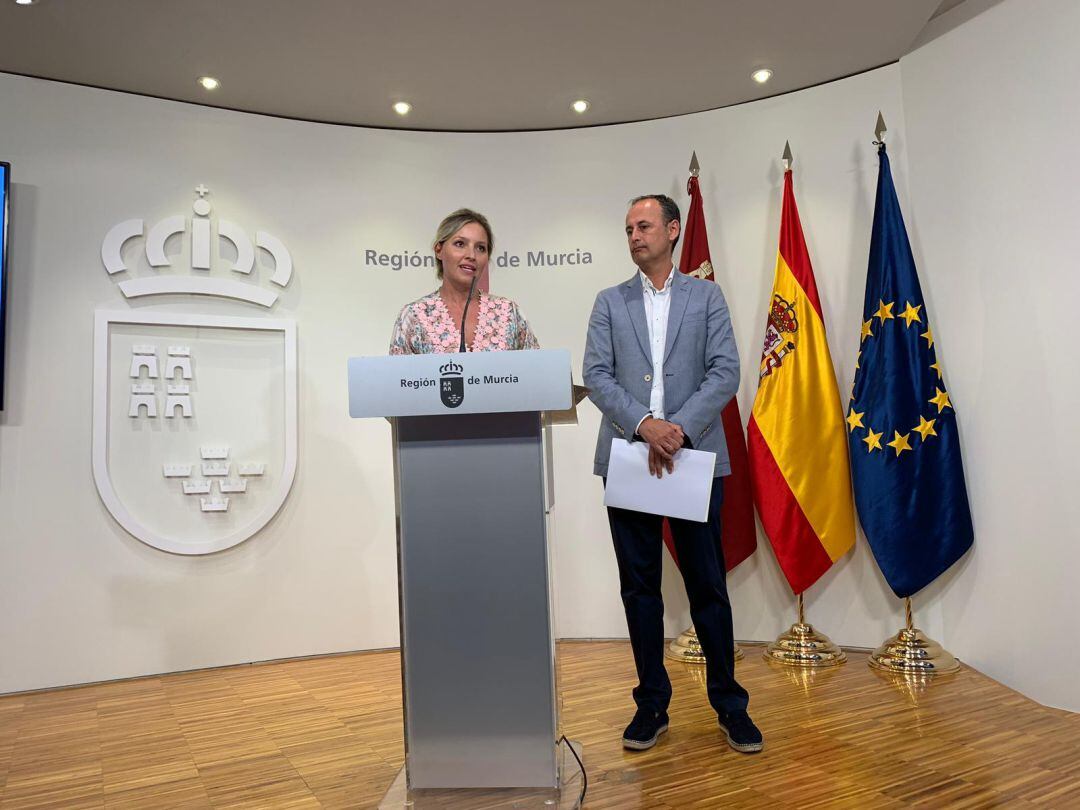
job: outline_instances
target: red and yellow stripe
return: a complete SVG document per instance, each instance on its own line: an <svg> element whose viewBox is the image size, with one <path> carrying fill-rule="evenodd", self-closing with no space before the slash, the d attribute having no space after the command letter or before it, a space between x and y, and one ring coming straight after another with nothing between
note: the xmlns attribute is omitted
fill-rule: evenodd
<svg viewBox="0 0 1080 810"><path fill-rule="evenodd" d="M792 304L799 326L791 338L796 347L784 357L780 366L761 379L748 426L748 448L755 502L763 525L785 575L796 595L805 590L854 545L855 527L846 431L842 407L827 341L821 305L794 198L791 170L785 174L780 240L772 293Z"/></svg>

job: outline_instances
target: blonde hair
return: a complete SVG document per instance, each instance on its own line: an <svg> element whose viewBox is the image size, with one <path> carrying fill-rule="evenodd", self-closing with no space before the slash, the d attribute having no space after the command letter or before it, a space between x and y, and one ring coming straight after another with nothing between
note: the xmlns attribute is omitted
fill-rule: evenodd
<svg viewBox="0 0 1080 810"><path fill-rule="evenodd" d="M488 255L490 256L494 250L494 239L492 229L486 217L478 212L467 208L462 208L453 212L444 218L438 226L432 248L434 250L462 228L471 223L479 224L486 231L488 246ZM443 279L443 269L441 260L436 254L437 278Z"/></svg>

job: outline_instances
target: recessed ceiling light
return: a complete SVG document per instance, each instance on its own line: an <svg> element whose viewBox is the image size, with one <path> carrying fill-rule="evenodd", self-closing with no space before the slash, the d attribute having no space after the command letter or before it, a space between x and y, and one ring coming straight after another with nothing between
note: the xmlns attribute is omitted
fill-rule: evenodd
<svg viewBox="0 0 1080 810"><path fill-rule="evenodd" d="M586 100L580 99L574 101L571 106L571 109L578 114L584 114L590 107L590 103Z"/></svg>
<svg viewBox="0 0 1080 810"><path fill-rule="evenodd" d="M763 84L769 81L773 74L773 70L766 68L762 68L757 70L755 70L751 75L751 77L756 83Z"/></svg>
<svg viewBox="0 0 1080 810"><path fill-rule="evenodd" d="M393 109L398 115L405 116L411 111L412 107L410 103L404 101L400 101L393 104Z"/></svg>
<svg viewBox="0 0 1080 810"><path fill-rule="evenodd" d="M34 4L35 0L15 0L15 3L19 5L30 5Z"/></svg>
<svg viewBox="0 0 1080 810"><path fill-rule="evenodd" d="M208 76L203 76L198 79L198 83L205 89L211 91L217 89L220 85L220 81L214 77Z"/></svg>

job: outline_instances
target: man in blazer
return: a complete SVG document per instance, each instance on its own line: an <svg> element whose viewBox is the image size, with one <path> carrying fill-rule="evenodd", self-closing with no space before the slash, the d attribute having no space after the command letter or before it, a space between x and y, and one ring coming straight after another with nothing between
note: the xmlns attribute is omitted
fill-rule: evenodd
<svg viewBox="0 0 1080 810"><path fill-rule="evenodd" d="M589 323L582 377L602 415L593 473L606 478L612 439L647 442L649 471L658 477L674 470L675 454L682 446L716 453L717 457L707 523L669 519L696 630L707 660L707 694L732 747L744 753L762 750L762 736L747 713L748 693L735 679L732 618L720 541L723 477L731 472L720 412L738 390L739 360L726 303L718 284L681 274L673 263L673 251L680 235L681 219L677 203L664 195L649 195L633 199L625 223L631 258L639 270L629 280L598 293ZM623 735L623 746L635 750L649 749L667 729L671 686L664 664L663 604L661 595L662 517L626 509L608 508L609 520L619 570L621 590L638 678L633 695L638 710Z"/></svg>

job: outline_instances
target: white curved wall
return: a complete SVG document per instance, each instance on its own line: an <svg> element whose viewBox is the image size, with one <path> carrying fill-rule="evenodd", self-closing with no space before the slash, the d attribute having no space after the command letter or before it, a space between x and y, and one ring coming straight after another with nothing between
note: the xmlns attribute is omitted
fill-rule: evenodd
<svg viewBox="0 0 1080 810"><path fill-rule="evenodd" d="M1054 365L1054 346L990 352L1004 331L971 306L973 280L981 280L976 297L1020 298L1019 320L1035 323L1037 302L1067 283L1065 262L1025 276L1028 299L1010 291L1011 273L988 275L957 257L977 203L997 238L1012 245L993 197L971 202L960 181L986 181L979 161L945 185L930 179L951 154L937 133L953 100L936 62L977 46L985 25L1019 4L1007 3L887 68L785 97L665 121L576 131L479 135L371 131L276 120L0 75L0 158L13 162L14 189L8 408L0 422L0 692L256 660L397 644L395 544L388 427L381 422L346 417L345 358L384 351L398 307L435 287L431 271L366 268L363 252L423 249L441 215L463 203L487 212L495 224L499 252L589 250L591 266L493 271L492 290L519 300L544 345L569 347L579 374L586 322L595 292L631 274L621 230L627 198L658 190L682 200L690 151L699 152L714 265L730 301L745 369L739 402L748 415L779 226L780 152L787 138L795 151L796 189L842 389L850 382L857 343L876 171L871 131L878 109L885 111L896 178L959 412L978 533L976 552L915 600L919 625L980 667L1043 701L1080 708L1068 690L1069 673L1049 678L1035 662L1068 626L1064 568L1046 562L1062 549L1069 501L1061 495L1077 477L1061 442L1043 456L1020 436L1003 447L994 432L1028 414L1021 362L1051 368L1071 386L1047 404L1060 408L1076 388L1075 372ZM99 245L109 227L128 217L157 218L186 208L197 182L211 187L216 215L279 235L292 252L296 275L274 314L298 319L300 343L300 465L294 490L281 513L260 535L234 549L206 558L177 558L144 546L115 525L95 493L90 473L91 323L95 307L128 308L100 263ZM589 474L598 413L586 403L580 428L561 428L556 441L558 501L554 553L560 637L626 636L599 482ZM861 540L856 549L807 594L809 618L840 643L873 647L899 627L903 616ZM795 603L766 544L730 578L738 638L771 639L791 622ZM1023 556L1030 575L1016 582L1018 509L1005 498L1034 470L1048 471L1057 490L1031 486L1024 496L1043 510L1041 548ZM1030 646L1015 663L989 639L1005 619L1000 588L1007 582L1032 609L1020 628ZM684 629L690 617L673 567L665 576L669 633ZM914 109L922 164L914 168L918 201L910 196L907 116ZM1054 239L1054 228L1036 224L1017 240ZM1040 157L1039 191L1049 187L1051 159ZM171 310L221 312L226 307L180 303ZM1077 62L1062 46L1056 57L1075 78ZM1021 187L1022 179L1001 171L1003 182ZM1030 430L1052 432L1041 418Z"/></svg>
<svg viewBox="0 0 1080 810"><path fill-rule="evenodd" d="M1068 344L1073 303L1080 299L1075 246L1079 214L1080 163L1073 158L1080 117L1076 96L1080 67L1074 36L1080 29L1080 5L1070 0L1041 0L1037 3L970 1L942 19L925 44L901 61L904 105L908 123L908 164L916 206L910 222L916 253L922 255L924 290L937 315L935 331L949 355L950 388L956 390L977 548L940 589L945 635L953 651L983 671L1045 703L1080 711L1080 648L1073 642L1080 566L1079 432L1075 426L1076 403L1080 400L1080 367Z"/></svg>

